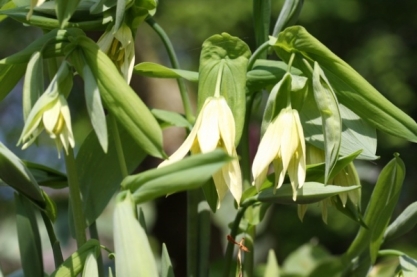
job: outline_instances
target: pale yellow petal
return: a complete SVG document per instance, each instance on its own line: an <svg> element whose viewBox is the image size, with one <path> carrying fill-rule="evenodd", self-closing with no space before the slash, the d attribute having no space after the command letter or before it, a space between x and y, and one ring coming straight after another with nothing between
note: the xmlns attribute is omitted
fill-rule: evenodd
<svg viewBox="0 0 417 277"><path fill-rule="evenodd" d="M252 168L252 172L254 179L258 189L259 189L258 185L262 185L263 181L257 181L258 178L263 175L264 171L267 170L271 162L277 157L280 146L279 142L279 138L282 132L279 125L277 120L274 120L268 127L263 137L262 138L253 162Z"/></svg>
<svg viewBox="0 0 417 277"><path fill-rule="evenodd" d="M280 138L281 150L281 156L284 175L287 171L288 167L293 155L297 148L299 143L298 138L297 130L294 124L294 118L291 110L285 109L278 117L278 121L281 129L283 129L282 134L279 138Z"/></svg>
<svg viewBox="0 0 417 277"><path fill-rule="evenodd" d="M282 159L277 159L273 161L273 164L275 176L275 182L274 187L277 189L281 187L284 181L286 172L283 169Z"/></svg>
<svg viewBox="0 0 417 277"><path fill-rule="evenodd" d="M239 205L241 199L242 193L242 176L241 171L238 160L236 159L223 166L222 170L224 179L231 193L238 204Z"/></svg>
<svg viewBox="0 0 417 277"><path fill-rule="evenodd" d="M189 135L187 137L183 143L169 158L158 165L158 167L162 167L171 164L184 158L190 150L194 143L196 139L197 133L198 128L200 128L201 123L201 119L200 115L197 119L195 124Z"/></svg>
<svg viewBox="0 0 417 277"><path fill-rule="evenodd" d="M217 205L217 209L219 209L221 205L221 202L227 193L228 189L226 182L225 183L223 172L221 168L220 170L215 173L212 177L215 185L218 197Z"/></svg>
<svg viewBox="0 0 417 277"><path fill-rule="evenodd" d="M230 109L224 97L220 97L218 104L219 116L220 119L219 124L220 133L225 147L229 155L234 151L235 147L235 123L232 111Z"/></svg>
<svg viewBox="0 0 417 277"><path fill-rule="evenodd" d="M54 129L59 119L61 109L61 105L59 101L56 101L56 102L53 107L45 111L44 112L42 118L44 127L46 131L47 131L51 138L56 138L56 136L54 133Z"/></svg>
<svg viewBox="0 0 417 277"><path fill-rule="evenodd" d="M220 139L219 121L222 120L219 116L216 100L212 97L202 109L199 116L199 118L201 114L201 125L199 129L198 127L197 133L197 137L202 153L210 152L216 149L219 143Z"/></svg>
<svg viewBox="0 0 417 277"><path fill-rule="evenodd" d="M110 31L106 31L99 39L97 42L97 44L101 50L102 51L106 54L109 50L112 44L114 38L115 38L113 34L114 30L114 25L113 27Z"/></svg>

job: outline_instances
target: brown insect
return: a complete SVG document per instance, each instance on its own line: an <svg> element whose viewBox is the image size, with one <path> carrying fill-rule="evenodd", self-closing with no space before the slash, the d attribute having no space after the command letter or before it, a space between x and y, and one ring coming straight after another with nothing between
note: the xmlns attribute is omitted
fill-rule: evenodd
<svg viewBox="0 0 417 277"><path fill-rule="evenodd" d="M239 277L243 277L242 264L242 260L241 256L242 256L241 252L243 251L246 252L250 252L246 246L244 246L244 240L246 239L242 238L239 242L236 242L232 236L228 235L227 236L227 240L232 243L237 245L239 248L237 255L237 261L239 268Z"/></svg>

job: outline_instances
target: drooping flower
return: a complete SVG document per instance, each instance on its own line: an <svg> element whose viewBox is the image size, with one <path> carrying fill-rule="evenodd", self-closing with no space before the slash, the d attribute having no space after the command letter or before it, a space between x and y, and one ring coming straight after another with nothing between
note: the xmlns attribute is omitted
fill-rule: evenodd
<svg viewBox="0 0 417 277"><path fill-rule="evenodd" d="M303 186L306 174L305 146L304 135L299 116L298 111L289 107L282 109L282 110L268 126L262 138L255 156L252 168L252 172L254 179L254 184L259 190L266 179L270 164L273 163L275 174L275 184L276 188L280 188L283 183L285 175L288 171L289 178L293 189L293 199L296 200L297 190Z"/></svg>
<svg viewBox="0 0 417 277"><path fill-rule="evenodd" d="M109 30L106 31L100 38L97 43L101 50L106 53L116 66L119 71L128 83L130 82L133 71L134 64L135 60L135 52L134 41L131 29L124 23L123 23L119 29L115 30L114 26Z"/></svg>
<svg viewBox="0 0 417 277"><path fill-rule="evenodd" d="M71 118L69 108L65 97L56 91L49 91L47 90L37 101L29 114L20 138L18 144L23 143L22 149L25 149L32 144L38 135L45 129L51 138L54 139L58 150L58 155L60 158L60 150L64 147L66 154L70 145L73 148L75 144L71 124Z"/></svg>
<svg viewBox="0 0 417 277"><path fill-rule="evenodd" d="M161 167L175 162L182 159L190 150L192 154L211 152L217 148L223 148L231 157L237 157L235 146L235 124L232 112L223 96L216 96L207 98L198 116L195 124L192 130L184 142L175 153L170 156L169 159L160 164ZM213 175L213 178L218 195L218 208L228 189L239 204L242 193L242 182L241 171L237 158L222 167L223 168Z"/></svg>

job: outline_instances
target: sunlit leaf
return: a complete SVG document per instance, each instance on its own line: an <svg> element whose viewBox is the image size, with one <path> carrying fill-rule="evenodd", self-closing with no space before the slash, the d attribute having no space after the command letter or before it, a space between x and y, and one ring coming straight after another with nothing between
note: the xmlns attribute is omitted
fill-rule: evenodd
<svg viewBox="0 0 417 277"><path fill-rule="evenodd" d="M185 70L169 68L155 63L147 62L142 63L138 64L134 67L134 72L140 75L149 77L158 78L183 78L189 81L196 82L198 81L198 76L199 76L198 72L189 71Z"/></svg>
<svg viewBox="0 0 417 277"><path fill-rule="evenodd" d="M417 223L417 202L414 202L407 207L387 228L385 232L384 238L385 242L399 237L405 234L415 227Z"/></svg>

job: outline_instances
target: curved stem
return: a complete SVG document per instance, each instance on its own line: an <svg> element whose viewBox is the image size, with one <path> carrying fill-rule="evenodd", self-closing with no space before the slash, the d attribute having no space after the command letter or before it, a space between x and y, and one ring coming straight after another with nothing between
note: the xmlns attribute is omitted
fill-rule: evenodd
<svg viewBox="0 0 417 277"><path fill-rule="evenodd" d="M113 129L113 134L118 160L123 179L129 175L127 168L123 150L122 143L120 139L118 128L116 119L113 115L109 114L109 123L112 125Z"/></svg>
<svg viewBox="0 0 417 277"><path fill-rule="evenodd" d="M407 255L401 251L392 249L384 249L386 250L382 250L378 251L378 255L379 257L384 256L400 256Z"/></svg>
<svg viewBox="0 0 417 277"><path fill-rule="evenodd" d="M49 218L44 211L41 211L41 215L45 225L47 232L52 248L54 259L55 268L58 268L63 262L63 258L59 240L56 237L54 229L50 219Z"/></svg>
<svg viewBox="0 0 417 277"><path fill-rule="evenodd" d="M153 18L149 16L146 21L154 30L158 34L162 41L167 51L170 61L174 69L180 69L179 63L172 44L169 38L163 29ZM177 81L178 84L186 118L189 122L193 123L195 119L192 113L191 104L190 100L187 93L185 83L182 78L178 78Z"/></svg>
<svg viewBox="0 0 417 277"><path fill-rule="evenodd" d="M262 45L257 48L250 58L248 64L248 70L250 70L252 69L254 64L260 55L270 47L269 41L267 41L262 44Z"/></svg>
<svg viewBox="0 0 417 277"><path fill-rule="evenodd" d="M82 246L86 241L85 228L86 230L86 224L82 209L82 203L80 189L74 155L73 150L70 146L67 153L69 154L65 154L65 161L67 173L70 198L71 207L74 221L75 234L78 248Z"/></svg>

